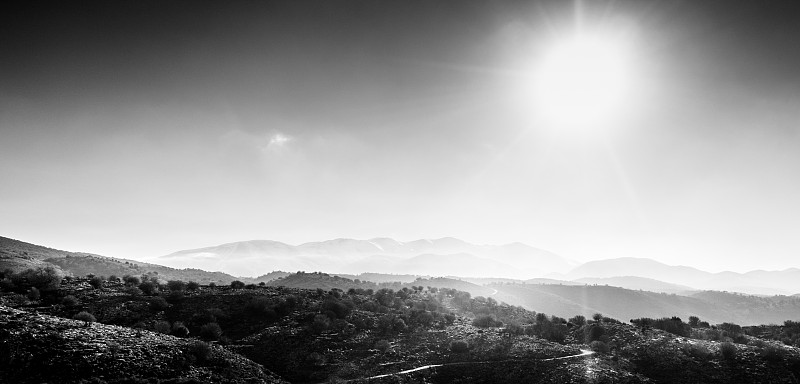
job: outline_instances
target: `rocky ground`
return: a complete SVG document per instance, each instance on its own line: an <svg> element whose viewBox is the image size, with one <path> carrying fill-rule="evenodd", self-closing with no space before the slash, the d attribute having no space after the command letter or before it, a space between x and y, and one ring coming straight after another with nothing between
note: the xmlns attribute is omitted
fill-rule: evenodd
<svg viewBox="0 0 800 384"><path fill-rule="evenodd" d="M97 383L158 382L180 383L187 382L280 383L281 379L249 360L222 347L195 340L184 339L148 331L61 318L18 310L0 305L0 370L3 374L3 381L11 383L67 383L84 381Z"/></svg>

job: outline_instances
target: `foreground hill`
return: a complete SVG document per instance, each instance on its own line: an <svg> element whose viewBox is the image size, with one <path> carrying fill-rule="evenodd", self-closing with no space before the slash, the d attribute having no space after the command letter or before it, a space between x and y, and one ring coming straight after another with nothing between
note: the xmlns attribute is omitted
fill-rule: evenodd
<svg viewBox="0 0 800 384"><path fill-rule="evenodd" d="M373 272L430 275L491 275L526 278L550 272L565 272L575 264L550 252L519 243L500 245L481 245L471 244L455 238L427 239L405 242L401 242L387 238L375 238L370 240L338 239L319 242L312 242L294 246L275 241L261 240L238 242L203 248L180 251L150 260L163 265L200 268L207 270L219 270L238 275L249 275L275 270L302 271L329 271L353 274L369 271Z"/></svg>
<svg viewBox="0 0 800 384"><path fill-rule="evenodd" d="M115 275L120 277L126 275L140 276L148 273L159 277L164 280L176 280L195 281L205 283L213 282L227 284L237 279L233 276L219 272L209 272L197 269L178 269L133 260L121 259L79 252L69 252L32 244L0 236L0 271L7 269L14 271L19 271L29 268L53 266L63 271L68 275L83 276L90 274L107 276Z"/></svg>
<svg viewBox="0 0 800 384"><path fill-rule="evenodd" d="M26 312L0 305L0 327L2 355L0 366L4 382L25 383L58 382L69 383L85 380L97 383L142 382L184 383L188 382L271 383L283 383L281 379L257 364L241 356L214 345L152 332L145 330L93 323Z"/></svg>

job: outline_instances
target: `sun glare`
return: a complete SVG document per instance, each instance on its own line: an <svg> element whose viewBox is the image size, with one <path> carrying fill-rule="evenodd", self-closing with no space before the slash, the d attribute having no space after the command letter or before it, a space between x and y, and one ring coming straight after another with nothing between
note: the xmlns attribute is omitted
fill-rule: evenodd
<svg viewBox="0 0 800 384"><path fill-rule="evenodd" d="M543 58L536 72L534 85L537 114L548 123L561 128L572 128L589 129L601 126L610 122L624 112L625 106L629 101L630 74L629 59L624 45L609 38L586 36L578 36L554 45Z"/></svg>

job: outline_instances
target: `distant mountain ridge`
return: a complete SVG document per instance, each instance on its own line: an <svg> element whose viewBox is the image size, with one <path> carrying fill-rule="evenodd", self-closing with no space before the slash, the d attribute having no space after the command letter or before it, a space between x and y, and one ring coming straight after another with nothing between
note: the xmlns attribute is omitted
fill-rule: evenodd
<svg viewBox="0 0 800 384"><path fill-rule="evenodd" d="M451 237L436 239L423 239L407 242L402 242L388 238L377 238L362 240L340 238L326 241L305 243L295 246L271 240L256 240L230 243L209 247L181 251L149 260L162 265L198 268L208 270L220 270L231 274L243 276L262 274L274 270L297 271L325 271L354 274L366 272L380 272L443 276L447 275L480 276L496 275L502 277L528 278L550 272L566 272L577 264L550 252L519 243L500 245L476 245Z"/></svg>
<svg viewBox="0 0 800 384"><path fill-rule="evenodd" d="M713 273L686 266L671 266L654 260L642 258L618 258L612 259L593 261L582 264L564 275L564 279L576 281L587 278L618 278L622 276L635 276L641 278L654 279L662 282L690 287L695 289L729 291L765 295L789 295L800 292L800 269L791 268L780 271L768 271L758 270L741 273L727 271L725 272Z"/></svg>

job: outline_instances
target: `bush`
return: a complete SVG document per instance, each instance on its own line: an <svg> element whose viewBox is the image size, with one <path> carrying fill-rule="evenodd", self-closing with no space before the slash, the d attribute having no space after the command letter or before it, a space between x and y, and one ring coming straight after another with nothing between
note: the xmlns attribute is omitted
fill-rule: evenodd
<svg viewBox="0 0 800 384"><path fill-rule="evenodd" d="M182 281L178 280L171 280L167 282L167 286L170 291L175 292L182 292L186 289L186 285L187 284Z"/></svg>
<svg viewBox="0 0 800 384"><path fill-rule="evenodd" d="M154 297L150 302L150 306L151 310L155 312L159 312L165 310L170 306L164 298L160 296L156 297Z"/></svg>
<svg viewBox="0 0 800 384"><path fill-rule="evenodd" d="M169 334L171 330L171 326L170 326L169 322L161 320L162 321L157 321L154 325L154 330L159 333L165 334Z"/></svg>
<svg viewBox="0 0 800 384"><path fill-rule="evenodd" d="M379 350L379 351L384 353L388 351L391 347L390 343L386 340L384 339L380 339L382 340L378 340L375 344L375 349Z"/></svg>
<svg viewBox="0 0 800 384"><path fill-rule="evenodd" d="M472 325L479 327L495 327L502 326L502 322L497 320L491 315L480 315L473 320Z"/></svg>
<svg viewBox="0 0 800 384"><path fill-rule="evenodd" d="M89 279L89 283L94 289L98 289L102 287L102 285L103 281L101 277L97 276L94 276Z"/></svg>
<svg viewBox="0 0 800 384"><path fill-rule="evenodd" d="M688 344L683 347L684 353L689 356L698 359L704 360L708 358L711 354L711 352L708 348L701 344Z"/></svg>
<svg viewBox="0 0 800 384"><path fill-rule="evenodd" d="M723 358L727 360L734 360L737 354L737 348L733 343L727 342L725 342L720 345L720 353Z"/></svg>
<svg viewBox="0 0 800 384"><path fill-rule="evenodd" d="M201 338L208 340L218 340L222 334L222 331L219 325L215 322L211 322L201 326L199 334Z"/></svg>
<svg viewBox="0 0 800 384"><path fill-rule="evenodd" d="M585 325L586 323L586 318L581 315L577 315L569 319L569 323L579 327Z"/></svg>
<svg viewBox="0 0 800 384"><path fill-rule="evenodd" d="M138 285L138 287L143 293L147 295L151 295L155 294L158 290L158 287L154 282L150 281L146 281Z"/></svg>
<svg viewBox="0 0 800 384"><path fill-rule="evenodd" d="M690 316L689 319L689 325L693 327L695 327L699 326L700 320L698 316Z"/></svg>
<svg viewBox="0 0 800 384"><path fill-rule="evenodd" d="M18 274L13 275L12 278L15 285L19 287L35 287L42 291L52 291L59 288L63 275L61 271L51 266L28 269Z"/></svg>
<svg viewBox="0 0 800 384"><path fill-rule="evenodd" d="M596 341L592 341L589 345L591 350L600 353L607 353L609 352L609 348L607 344L603 341L595 340Z"/></svg>
<svg viewBox="0 0 800 384"><path fill-rule="evenodd" d="M196 341L189 346L188 350L189 354L195 358L199 362L204 362L208 361L209 357L211 356L212 350L211 346L207 343L200 341Z"/></svg>
<svg viewBox="0 0 800 384"><path fill-rule="evenodd" d="M237 280L235 280L230 283L230 287L234 289L241 289L245 288L245 283L241 281Z"/></svg>
<svg viewBox="0 0 800 384"><path fill-rule="evenodd" d="M194 291L198 290L200 286L197 282L191 281L189 281L186 285L186 289L189 291Z"/></svg>
<svg viewBox="0 0 800 384"><path fill-rule="evenodd" d="M315 333L320 333L326 331L330 326L331 322L328 316L321 314L317 314L314 318L311 325L311 330Z"/></svg>
<svg viewBox="0 0 800 384"><path fill-rule="evenodd" d="M590 343L595 341L599 341L605 334L605 330L602 326L595 324L591 324L585 331L585 336L586 342Z"/></svg>
<svg viewBox="0 0 800 384"><path fill-rule="evenodd" d="M464 340L455 340L450 342L449 347L450 350L455 353L464 353L469 351L469 344Z"/></svg>
<svg viewBox="0 0 800 384"><path fill-rule="evenodd" d="M128 275L124 275L122 280L126 285L133 286L138 286L141 282L139 278L135 276Z"/></svg>
<svg viewBox="0 0 800 384"><path fill-rule="evenodd" d="M96 321L96 318L90 313L85 311L81 311L73 317L73 319L83 321L88 325L88 324Z"/></svg>
<svg viewBox="0 0 800 384"><path fill-rule="evenodd" d="M171 330L172 335L179 337L187 337L190 333L188 328L181 322L177 321L173 323L172 328L172 332Z"/></svg>
<svg viewBox="0 0 800 384"><path fill-rule="evenodd" d="M73 306L78 305L78 301L76 297L72 295L68 295L64 297L63 297L61 301L62 304L66 306Z"/></svg>
<svg viewBox="0 0 800 384"><path fill-rule="evenodd" d="M766 360L770 362L777 362L782 361L787 352L782 348L770 345L761 350L761 356Z"/></svg>
<svg viewBox="0 0 800 384"><path fill-rule="evenodd" d="M27 293L27 297L29 300L34 301L39 300L40 296L40 292L36 287L32 287Z"/></svg>

